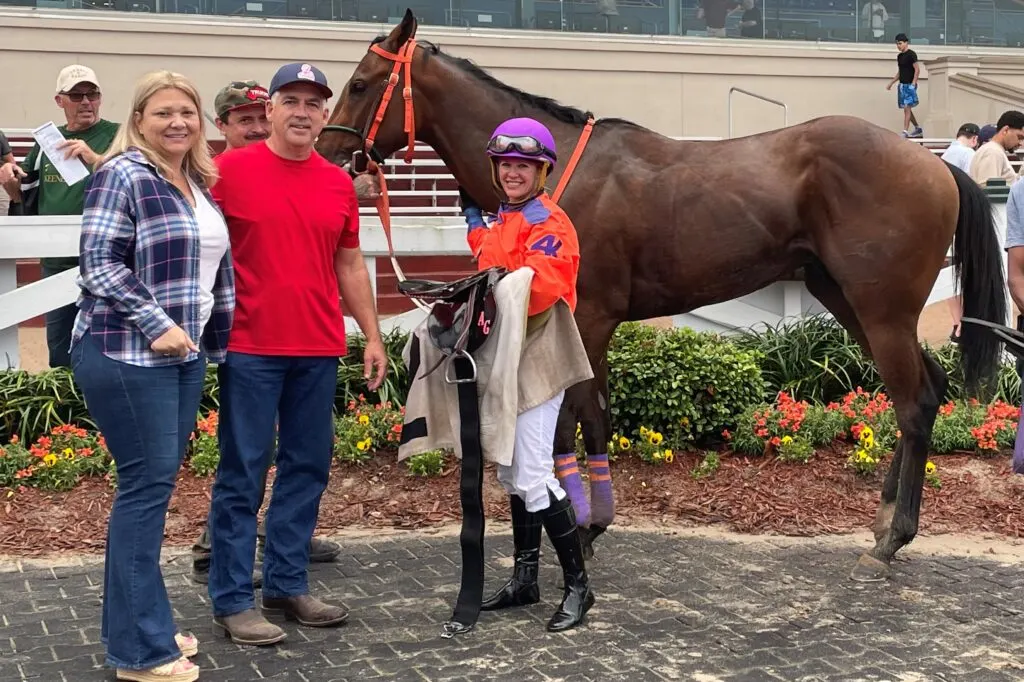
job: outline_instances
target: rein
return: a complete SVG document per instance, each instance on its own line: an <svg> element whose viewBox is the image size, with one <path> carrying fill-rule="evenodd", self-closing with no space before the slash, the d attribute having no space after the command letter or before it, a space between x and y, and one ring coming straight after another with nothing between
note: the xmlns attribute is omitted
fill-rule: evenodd
<svg viewBox="0 0 1024 682"><path fill-rule="evenodd" d="M399 282L407 281L394 252L391 227L390 204L386 181L383 171L384 158L373 146L399 80L399 71L404 71L405 85L402 90L404 105L404 121L403 130L407 135L407 149L402 159L408 164L412 163L415 152L415 118L411 69L414 52L417 46L414 33L396 53L387 51L378 44L371 45L368 50L392 62L393 67L386 80L373 117L367 120L362 131L346 126L331 124L324 126L323 132L341 132L355 135L363 141L362 148L352 155L351 164L355 173L368 172L375 173L379 180L379 197L376 203L376 209L386 237L391 263ZM553 201L557 203L569 182L590 138L595 121L590 115L568 163L552 196ZM418 298L410 297L416 306L424 312L429 312L431 307ZM358 157L366 157L365 161ZM358 168L365 165L365 169Z"/></svg>

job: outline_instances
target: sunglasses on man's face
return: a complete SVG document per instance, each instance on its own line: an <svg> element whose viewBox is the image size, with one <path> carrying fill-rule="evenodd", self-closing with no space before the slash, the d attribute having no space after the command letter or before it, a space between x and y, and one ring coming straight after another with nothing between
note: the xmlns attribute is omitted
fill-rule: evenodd
<svg viewBox="0 0 1024 682"><path fill-rule="evenodd" d="M94 90L93 91L83 92L76 92L62 93L76 103L82 102L84 98L88 98L91 102L99 101L101 95L100 91Z"/></svg>

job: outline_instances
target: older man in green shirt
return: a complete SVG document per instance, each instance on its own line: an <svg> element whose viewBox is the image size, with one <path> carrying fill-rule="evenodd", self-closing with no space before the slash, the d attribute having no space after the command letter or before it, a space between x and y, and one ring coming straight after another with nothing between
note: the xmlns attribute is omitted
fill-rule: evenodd
<svg viewBox="0 0 1024 682"><path fill-rule="evenodd" d="M79 158L91 172L95 163L111 144L119 128L118 124L100 118L101 91L97 76L92 69L81 65L70 65L62 70L57 78L55 102L65 115L66 123L58 128L66 140L62 146L67 158ZM64 182L51 161L35 144L20 167L10 162L0 166L0 183L12 188L12 204L22 203L23 193L38 189L37 200L30 206L24 203L21 213L44 215L80 215L84 209L84 199L88 178L69 186ZM70 339L77 311L75 304L69 304L45 314L50 367L69 366ZM41 258L42 273L45 278L78 266L78 257ZM22 178L21 185L9 182L13 178Z"/></svg>

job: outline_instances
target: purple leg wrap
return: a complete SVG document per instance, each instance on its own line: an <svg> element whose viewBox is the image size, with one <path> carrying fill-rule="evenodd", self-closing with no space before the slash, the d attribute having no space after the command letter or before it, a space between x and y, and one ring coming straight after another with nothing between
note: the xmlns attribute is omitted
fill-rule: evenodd
<svg viewBox="0 0 1024 682"><path fill-rule="evenodd" d="M578 526L589 526L591 513L589 504L579 471L576 454L574 453L555 455L555 472L560 484L566 492L573 506Z"/></svg>
<svg viewBox="0 0 1024 682"><path fill-rule="evenodd" d="M592 509L591 524L607 528L614 518L614 500L607 454L588 455L588 469L590 484Z"/></svg>

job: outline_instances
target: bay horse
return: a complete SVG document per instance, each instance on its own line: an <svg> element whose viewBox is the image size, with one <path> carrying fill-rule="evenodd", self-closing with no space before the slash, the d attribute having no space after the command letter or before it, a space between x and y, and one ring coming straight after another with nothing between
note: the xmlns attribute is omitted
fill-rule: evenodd
<svg viewBox="0 0 1024 682"><path fill-rule="evenodd" d="M952 242L952 265L963 296L963 315L1005 325L1007 309L1000 247L986 193L966 175L929 151L863 119L831 115L762 134L720 141L676 141L624 119L593 119L583 111L505 85L469 61L446 54L435 45L414 39L417 22L410 10L389 34L376 37L349 79L317 143L317 151L336 164L361 166L367 152L380 158L408 146L407 163L418 140L434 148L463 189L486 211L496 212L500 200L492 188L485 145L496 125L513 116L530 116L547 125L555 137L560 158L551 182L561 180L569 152L587 143L559 202L578 230L581 253L576 320L596 378L567 390L558 425L554 453L573 453L577 420L581 423L594 495L590 521L579 520L588 545L613 519L610 480L598 500L595 479L608 480L605 468L595 477L594 458L603 466L611 433L606 352L615 328L622 322L674 315L743 296L802 270L806 286L873 358L894 406L901 435L883 486L873 528L876 545L860 556L850 575L856 581L888 579L893 555L914 538L918 530L927 452L934 420L949 384L945 371L918 343L917 322ZM1001 351L1000 342L975 325L962 326L961 341L965 375L972 390L995 374ZM587 504L583 490L566 486L576 503Z"/></svg>

